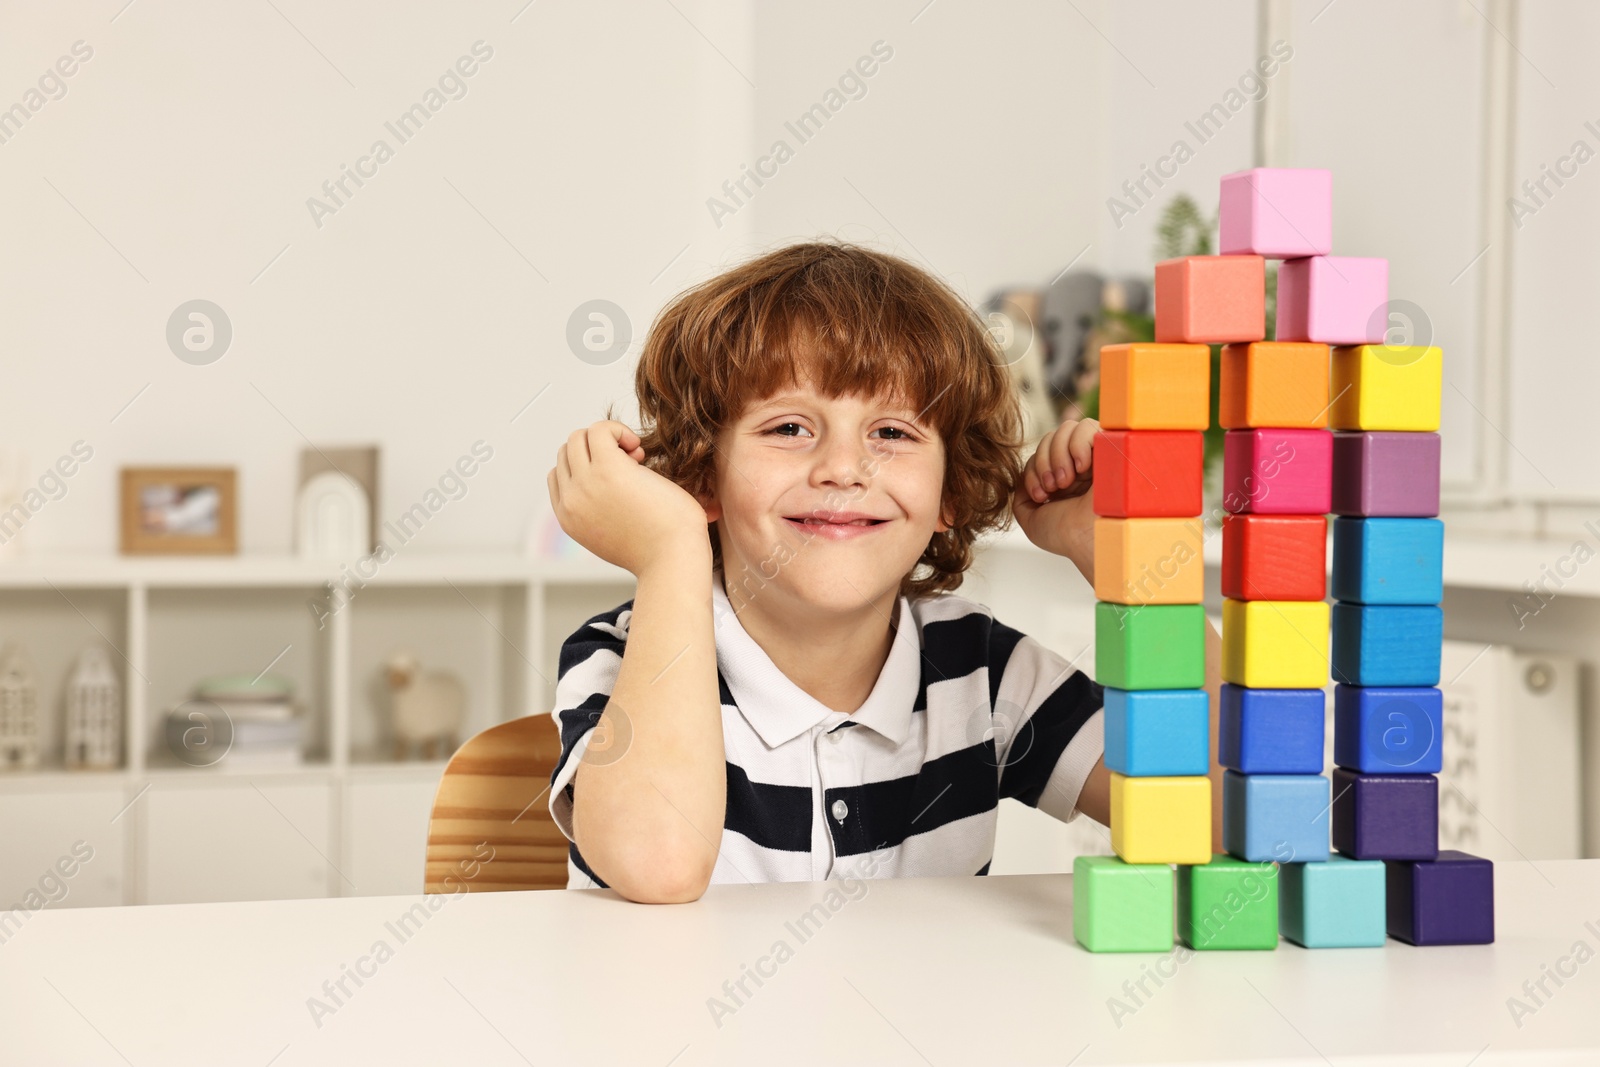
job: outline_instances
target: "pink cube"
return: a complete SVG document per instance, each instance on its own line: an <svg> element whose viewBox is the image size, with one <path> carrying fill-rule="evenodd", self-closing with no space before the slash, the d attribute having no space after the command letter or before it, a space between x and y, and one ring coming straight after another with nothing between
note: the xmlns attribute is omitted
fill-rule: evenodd
<svg viewBox="0 0 1600 1067"><path fill-rule="evenodd" d="M1388 261L1382 258L1319 256L1284 260L1278 275L1276 323L1276 340L1334 344L1339 345L1384 343L1388 327Z"/></svg>
<svg viewBox="0 0 1600 1067"><path fill-rule="evenodd" d="M1232 514L1321 515L1330 512L1331 501L1333 440L1330 431L1318 429L1275 429L1227 430L1224 439L1224 509Z"/></svg>
<svg viewBox="0 0 1600 1067"><path fill-rule="evenodd" d="M1331 172L1326 169L1257 168L1225 175L1221 182L1219 250L1221 254L1256 254L1270 259L1327 255L1331 250Z"/></svg>

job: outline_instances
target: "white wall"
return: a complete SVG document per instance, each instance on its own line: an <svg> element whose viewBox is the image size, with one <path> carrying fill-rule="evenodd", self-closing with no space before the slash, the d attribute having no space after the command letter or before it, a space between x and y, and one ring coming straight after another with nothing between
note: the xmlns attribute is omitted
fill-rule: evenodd
<svg viewBox="0 0 1600 1067"><path fill-rule="evenodd" d="M33 516L25 535L33 548L114 548L117 468L122 465L221 463L240 468L241 545L246 552L288 548L298 452L308 444L381 443L383 515L404 511L481 437L496 450L463 499L434 515L418 543L427 548L518 545L529 516L548 510L544 475L565 435L631 393L631 358L592 367L566 349L566 319L581 302L605 297L626 309L638 337L668 295L725 261L746 223L714 228L701 203L716 176L744 152L753 92L730 64L750 68L750 12L742 3L473 5L356 3L221 5L191 1L87 5L6 5L0 44L0 106L8 106L79 39L94 53L0 150L1 345L7 377L0 395L0 444L26 447L34 477L81 438L95 449L64 497ZM220 304L235 327L231 349L210 366L184 364L166 346L165 323L178 304L200 296ZM494 54L405 145L383 129L481 39ZM382 136L395 155L318 229L305 202ZM514 423L510 419L546 385L550 389Z"/></svg>

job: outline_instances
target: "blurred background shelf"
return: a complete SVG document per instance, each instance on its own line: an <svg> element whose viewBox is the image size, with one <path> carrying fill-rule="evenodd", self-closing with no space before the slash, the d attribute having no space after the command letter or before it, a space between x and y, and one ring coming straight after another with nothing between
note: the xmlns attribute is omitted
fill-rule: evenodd
<svg viewBox="0 0 1600 1067"><path fill-rule="evenodd" d="M543 560L509 552L397 554L348 597L329 601L327 582L340 580L339 567L284 555L150 558L81 553L39 554L0 562L0 630L30 647L39 686L41 760L35 769L0 772L0 838L11 844L0 880L0 900L19 899L59 857L63 842L82 840L95 850L88 879L74 882L73 906L420 892L427 813L451 749L396 759L383 666L401 648L416 653L424 670L447 670L462 680L468 701L457 743L497 722L549 711L560 644L583 620L632 598L633 575L586 554ZM209 766L192 766L167 746L164 711L189 699L199 678L232 672L249 676L269 670L290 680L308 731L301 763L225 756ZM61 761L66 678L81 647L97 639L109 646L123 692L123 766L108 770L70 770Z"/></svg>

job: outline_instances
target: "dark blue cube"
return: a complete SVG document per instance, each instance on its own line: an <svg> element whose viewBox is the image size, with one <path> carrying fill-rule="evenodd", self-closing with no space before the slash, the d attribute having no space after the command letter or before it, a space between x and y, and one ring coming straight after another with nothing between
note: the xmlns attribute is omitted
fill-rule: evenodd
<svg viewBox="0 0 1600 1067"><path fill-rule="evenodd" d="M1359 687L1340 684L1334 687L1334 762L1339 766L1367 773L1435 774L1442 770L1442 693L1437 687Z"/></svg>
<svg viewBox="0 0 1600 1067"><path fill-rule="evenodd" d="M1493 862L1460 851L1445 850L1433 861L1394 861L1386 863L1387 924L1389 935L1414 945L1460 945L1493 943L1494 935Z"/></svg>
<svg viewBox="0 0 1600 1067"><path fill-rule="evenodd" d="M1225 682L1220 688L1219 764L1245 774L1313 775L1322 773L1325 736L1325 692L1321 689L1256 689Z"/></svg>
<svg viewBox="0 0 1600 1067"><path fill-rule="evenodd" d="M1341 853L1356 859L1433 860L1438 854L1438 782L1434 775L1364 774L1336 766L1332 773L1333 813L1332 844Z"/></svg>

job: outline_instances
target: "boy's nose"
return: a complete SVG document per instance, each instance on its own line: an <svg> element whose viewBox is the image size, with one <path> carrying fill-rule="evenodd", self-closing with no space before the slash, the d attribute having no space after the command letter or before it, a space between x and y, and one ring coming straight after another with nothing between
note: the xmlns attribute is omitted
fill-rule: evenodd
<svg viewBox="0 0 1600 1067"><path fill-rule="evenodd" d="M813 482L844 487L864 485L871 479L869 473L875 458L865 442L841 436L836 437L816 453L816 461L813 471Z"/></svg>

